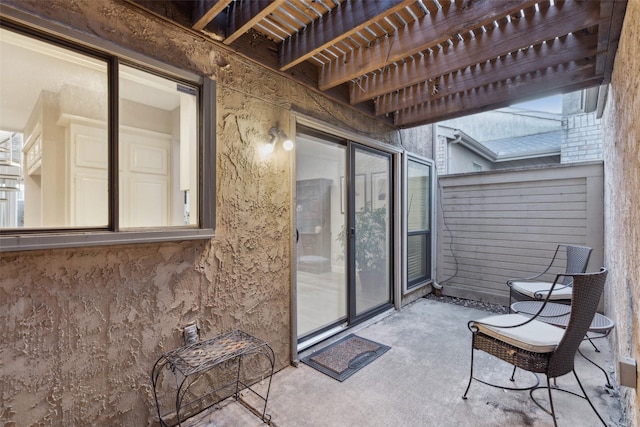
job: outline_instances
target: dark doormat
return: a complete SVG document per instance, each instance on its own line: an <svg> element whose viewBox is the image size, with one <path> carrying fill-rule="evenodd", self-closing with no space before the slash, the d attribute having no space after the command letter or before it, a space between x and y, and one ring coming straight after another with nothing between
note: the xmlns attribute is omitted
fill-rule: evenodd
<svg viewBox="0 0 640 427"><path fill-rule="evenodd" d="M351 334L323 349L318 352L306 357L302 359L302 362L335 379L343 381L350 376L379 357L391 348L373 341Z"/></svg>

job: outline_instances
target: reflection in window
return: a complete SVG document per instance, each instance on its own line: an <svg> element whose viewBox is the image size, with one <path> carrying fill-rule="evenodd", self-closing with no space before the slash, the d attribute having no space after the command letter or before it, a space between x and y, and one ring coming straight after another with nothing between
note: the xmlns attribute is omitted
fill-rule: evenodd
<svg viewBox="0 0 640 427"><path fill-rule="evenodd" d="M0 228L59 228L85 226L106 227L108 202L106 169L108 150L105 129L108 108L107 77L107 62L0 28L0 48L2 52L0 92L2 96L0 115L1 144L0 171L3 189L0 193L1 205ZM73 138L78 135L75 126L79 121L103 129L100 135L81 135L88 144L79 146ZM90 205L96 214L91 216L81 210Z"/></svg>
<svg viewBox="0 0 640 427"><path fill-rule="evenodd" d="M120 224L121 228L190 225L197 225L197 211L198 195L197 152L198 145L197 122L198 107L197 100L198 89L121 64L119 85L120 91L119 161L120 165L119 183L120 193Z"/></svg>
<svg viewBox="0 0 640 427"><path fill-rule="evenodd" d="M2 95L0 109L0 229L18 229L112 228L109 217L112 190L109 185L109 92L108 61L2 28L0 32L0 49L2 53L0 91ZM119 228L198 226L198 95L198 88L125 65L119 64L119 117L110 118L118 121L118 164L118 218Z"/></svg>

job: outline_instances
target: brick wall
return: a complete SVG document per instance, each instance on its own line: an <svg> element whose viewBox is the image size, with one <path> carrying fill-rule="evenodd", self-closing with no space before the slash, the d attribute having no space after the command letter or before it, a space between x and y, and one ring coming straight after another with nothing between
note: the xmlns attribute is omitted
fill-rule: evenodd
<svg viewBox="0 0 640 427"><path fill-rule="evenodd" d="M563 118L562 123L561 160L562 164L598 160L602 160L603 156L602 145L602 131L601 120L596 118L596 113L588 113L584 114L571 115Z"/></svg>

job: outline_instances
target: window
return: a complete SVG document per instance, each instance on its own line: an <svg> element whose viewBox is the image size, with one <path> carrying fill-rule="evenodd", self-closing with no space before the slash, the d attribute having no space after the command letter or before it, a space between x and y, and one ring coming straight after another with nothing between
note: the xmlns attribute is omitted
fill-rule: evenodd
<svg viewBox="0 0 640 427"><path fill-rule="evenodd" d="M420 159L407 155L405 166L405 192L406 196L405 203L406 243L406 267L407 273L406 290L411 290L425 284L431 279L432 241L431 231L432 227L432 167L430 161Z"/></svg>
<svg viewBox="0 0 640 427"><path fill-rule="evenodd" d="M49 38L21 32L16 28L1 27L0 32L0 65L2 102L0 108L0 249L4 251L36 248L212 237L213 203L208 193L214 188L212 167L214 159L212 123L215 86L213 82L185 73L177 76L155 66L147 68L139 62L121 58L99 51L87 50Z"/></svg>

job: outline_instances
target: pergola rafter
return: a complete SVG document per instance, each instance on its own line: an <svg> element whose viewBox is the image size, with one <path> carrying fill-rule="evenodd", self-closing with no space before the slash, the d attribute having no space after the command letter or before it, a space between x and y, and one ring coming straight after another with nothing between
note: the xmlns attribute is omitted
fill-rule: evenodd
<svg viewBox="0 0 640 427"><path fill-rule="evenodd" d="M331 100L399 128L416 126L448 118L516 103L537 95L560 93L605 83L610 79L627 0L349 0L197 0L190 2L171 0L127 0L192 31L199 31L234 52L290 78Z"/></svg>

